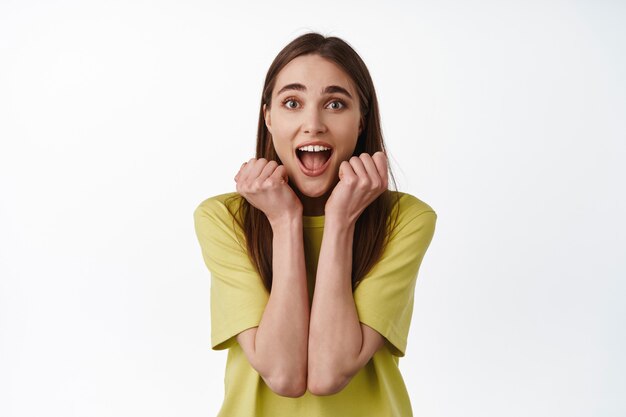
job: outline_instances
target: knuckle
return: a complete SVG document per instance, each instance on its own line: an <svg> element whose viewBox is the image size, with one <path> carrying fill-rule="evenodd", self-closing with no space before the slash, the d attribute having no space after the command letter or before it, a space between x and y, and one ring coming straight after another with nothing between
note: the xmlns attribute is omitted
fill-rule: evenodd
<svg viewBox="0 0 626 417"><path fill-rule="evenodd" d="M371 188L371 181L368 179L361 179L358 184L360 188L365 189L367 189Z"/></svg>

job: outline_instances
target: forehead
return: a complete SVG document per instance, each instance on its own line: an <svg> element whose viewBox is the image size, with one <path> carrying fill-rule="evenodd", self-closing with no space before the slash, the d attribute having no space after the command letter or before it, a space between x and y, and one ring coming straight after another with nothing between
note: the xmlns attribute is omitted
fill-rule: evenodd
<svg viewBox="0 0 626 417"><path fill-rule="evenodd" d="M331 85L337 85L343 87L351 93L353 97L356 97L356 90L350 76L343 69L333 62L318 55L304 55L293 59L278 74L275 85L273 95L277 92L284 86L288 84L297 83L304 84L307 88L307 93L319 95L325 87Z"/></svg>

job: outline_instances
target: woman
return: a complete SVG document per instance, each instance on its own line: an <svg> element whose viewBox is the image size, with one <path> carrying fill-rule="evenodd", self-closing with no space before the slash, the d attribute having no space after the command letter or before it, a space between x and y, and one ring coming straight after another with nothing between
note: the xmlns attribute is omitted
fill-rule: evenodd
<svg viewBox="0 0 626 417"><path fill-rule="evenodd" d="M409 194L388 190L388 170L376 96L370 74L358 54L343 40L309 32L292 41L278 54L267 73L262 96L255 158L243 163L235 178L237 191L208 198L194 211L195 229L206 265L211 273L211 337L213 350L229 349L225 377L225 396L219 416L295 417L412 416L411 404L398 364L405 352L413 305L414 286L419 267L434 233L437 214L428 204Z"/></svg>

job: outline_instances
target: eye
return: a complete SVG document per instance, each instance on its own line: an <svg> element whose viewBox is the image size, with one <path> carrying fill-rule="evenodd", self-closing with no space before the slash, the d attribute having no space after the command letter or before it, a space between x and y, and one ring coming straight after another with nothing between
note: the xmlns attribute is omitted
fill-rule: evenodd
<svg viewBox="0 0 626 417"><path fill-rule="evenodd" d="M288 109L296 109L299 102L293 97L288 97L282 101L282 105ZM343 101L339 99L335 99L329 103L329 107L330 105L332 110L340 110L348 106ZM288 103L296 103L296 105L291 105Z"/></svg>
<svg viewBox="0 0 626 417"><path fill-rule="evenodd" d="M339 110L345 108L346 106L344 102L340 100L333 100L330 104L331 106L334 102L336 104L340 104L340 107L335 107L332 109L336 110Z"/></svg>
<svg viewBox="0 0 626 417"><path fill-rule="evenodd" d="M297 103L297 99L296 101L295 99L291 97L289 98L285 98L287 99L283 100L282 104L289 109L294 109L297 107L294 107L287 104L290 102Z"/></svg>

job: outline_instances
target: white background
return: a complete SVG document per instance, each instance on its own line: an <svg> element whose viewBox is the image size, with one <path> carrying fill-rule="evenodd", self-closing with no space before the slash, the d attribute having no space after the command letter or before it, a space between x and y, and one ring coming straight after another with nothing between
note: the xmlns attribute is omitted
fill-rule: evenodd
<svg viewBox="0 0 626 417"><path fill-rule="evenodd" d="M242 163L253 156L261 90L265 74L275 55L292 39L311 30L345 39L367 63L379 96L384 134L399 187L430 204L439 213L436 233L420 270L407 355L400 362L416 416L439 417L494 416L626 416L626 314L625 169L626 149L626 5L618 1L455 1L399 2L348 1L216 3L193 1L0 1L0 415L7 417L38 416L215 416L221 404L226 351L210 350L209 276L193 230L192 210L206 197L235 190L233 178Z"/></svg>

